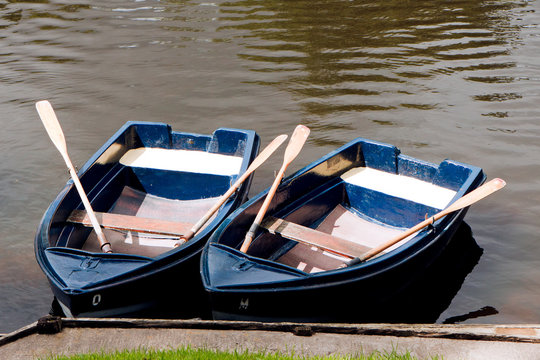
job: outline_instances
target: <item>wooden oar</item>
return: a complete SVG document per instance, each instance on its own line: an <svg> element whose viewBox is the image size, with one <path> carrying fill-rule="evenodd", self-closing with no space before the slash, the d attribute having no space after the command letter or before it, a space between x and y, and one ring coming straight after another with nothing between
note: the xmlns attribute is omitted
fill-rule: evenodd
<svg viewBox="0 0 540 360"><path fill-rule="evenodd" d="M279 185L289 164L294 160L299 153L308 137L310 132L309 128L303 125L299 125L295 128L288 145L285 151L283 164L276 177L253 223L245 237L245 238L240 250L245 253L249 247L257 230L260 225L262 220Z"/></svg>
<svg viewBox="0 0 540 360"><path fill-rule="evenodd" d="M53 109L51 105L47 100L36 102L36 108L50 138L61 154L68 168L73 181L91 221L103 252L111 253L112 249L110 244L105 237L93 211L92 208L68 154L67 147L64 134Z"/></svg>
<svg viewBox="0 0 540 360"><path fill-rule="evenodd" d="M268 145L265 148L251 163L247 169L236 181L231 187L207 213L184 235L180 239L175 245L175 247L179 246L191 239L223 204L254 171L267 160L274 151L287 139L287 135L283 134L278 136Z"/></svg>
<svg viewBox="0 0 540 360"><path fill-rule="evenodd" d="M347 266L349 266L360 263L369 259L395 244L427 226L434 223L437 220L451 213L469 206L475 203L489 195L503 188L507 184L504 180L497 178L488 182L460 198L445 209L404 232L396 237L381 245L367 252L363 255L350 261Z"/></svg>

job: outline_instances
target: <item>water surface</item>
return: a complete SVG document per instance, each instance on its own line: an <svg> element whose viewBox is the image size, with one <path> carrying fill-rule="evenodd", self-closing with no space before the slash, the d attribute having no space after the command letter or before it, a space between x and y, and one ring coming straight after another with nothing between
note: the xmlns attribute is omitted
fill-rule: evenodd
<svg viewBox="0 0 540 360"><path fill-rule="evenodd" d="M537 1L301 1L164 1L150 0L84 1L13 0L0 2L0 153L0 332L10 331L34 321L48 312L52 295L33 255L33 237L42 214L69 177L62 160L49 140L34 109L35 100L50 99L64 128L72 161L80 166L127 120L167 122L176 130L208 133L221 126L255 129L266 144L279 133L290 133L299 122L313 129L307 145L288 174L358 136L396 144L406 154L437 163L448 158L482 167L490 177L503 177L509 184L503 191L473 206L466 219L483 253L455 296L437 318L438 323L450 319L479 323L540 323L540 179L538 151L540 142L540 63L537 57L540 47L540 7ZM264 189L282 160L277 155L256 173L251 193ZM474 319L460 316L473 313Z"/></svg>

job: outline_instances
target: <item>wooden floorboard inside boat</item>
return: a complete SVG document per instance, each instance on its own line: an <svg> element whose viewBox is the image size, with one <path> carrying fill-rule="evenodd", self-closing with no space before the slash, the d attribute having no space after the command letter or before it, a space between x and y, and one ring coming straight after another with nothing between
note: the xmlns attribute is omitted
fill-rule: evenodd
<svg viewBox="0 0 540 360"><path fill-rule="evenodd" d="M364 219L348 210L339 204L324 220L317 228L317 230L334 235L340 238L346 239L371 248L374 248L400 234L403 230L384 226L381 224Z"/></svg>
<svg viewBox="0 0 540 360"><path fill-rule="evenodd" d="M126 186L115 204L109 212L119 214L181 222L194 224L217 202L219 198L211 198L196 200L172 200L150 195ZM113 248L113 252L140 255L154 257L173 248L178 238L169 236L163 236L132 232L126 232L114 230L104 230L105 235ZM92 231L85 244L83 250L95 252L101 252L95 232ZM212 222L213 216L207 223Z"/></svg>
<svg viewBox="0 0 540 360"><path fill-rule="evenodd" d="M189 223L195 223L217 202L219 198L212 198L193 200L173 200L155 196L139 191L129 187L125 187L117 201L109 212L118 214L135 215L141 217L154 218L164 220L177 221Z"/></svg>
<svg viewBox="0 0 540 360"><path fill-rule="evenodd" d="M317 228L319 231L369 247L374 248L384 243L400 234L404 230L384 226L378 223L369 221L351 212L341 205L337 205L326 217ZM279 262L309 273L335 269L346 263L350 259L310 246L299 243L286 253L276 260ZM413 235L385 251L389 251L402 244L415 235Z"/></svg>
<svg viewBox="0 0 540 360"><path fill-rule="evenodd" d="M300 243L299 243L278 259L276 260L281 263L298 269L308 273L313 273L335 269L346 263L349 259L333 254L331 254L316 247Z"/></svg>

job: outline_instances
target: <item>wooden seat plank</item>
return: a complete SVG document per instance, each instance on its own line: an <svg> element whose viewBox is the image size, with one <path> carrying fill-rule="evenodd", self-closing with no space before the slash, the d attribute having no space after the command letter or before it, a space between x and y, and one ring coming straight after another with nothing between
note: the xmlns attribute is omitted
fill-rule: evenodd
<svg viewBox="0 0 540 360"><path fill-rule="evenodd" d="M128 231L132 231L162 235L181 236L191 229L194 224L148 218L144 218L130 215L117 214L111 213L95 212L96 216L100 225L104 228ZM74 210L70 215L67 220L69 222L81 224L85 226L92 227L91 222L85 210Z"/></svg>
<svg viewBox="0 0 540 360"><path fill-rule="evenodd" d="M286 220L273 217L267 217L261 226L273 234L278 234L285 238L309 245L315 246L331 252L351 258L355 258L361 256L373 248L358 244L352 241L344 239L307 227L286 221Z"/></svg>

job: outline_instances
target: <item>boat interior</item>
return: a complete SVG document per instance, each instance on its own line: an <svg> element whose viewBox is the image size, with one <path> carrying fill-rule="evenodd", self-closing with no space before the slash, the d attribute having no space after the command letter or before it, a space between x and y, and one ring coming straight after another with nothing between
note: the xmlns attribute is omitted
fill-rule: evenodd
<svg viewBox="0 0 540 360"><path fill-rule="evenodd" d="M172 249L180 237L207 212L228 189L245 164L243 154L244 146L236 146L229 154L218 147L231 132L219 129L211 136L177 133L172 133L173 138L162 144L148 143L151 133L144 139L140 131L128 139L121 139L107 148L86 171L81 179L84 187L91 190L87 194L99 219L111 214L126 215L121 218L127 225L103 230L115 253L139 255L152 258ZM99 243L89 221L73 221L66 211L73 209L84 210L77 193L73 187L65 196L55 215L61 221L53 222L50 241L57 247L65 247L100 253ZM165 233L138 231L153 218L152 225L166 229ZM182 226L177 233L169 233L170 221ZM236 133L236 145L246 141L244 133L242 139ZM160 131L168 131L167 126Z"/></svg>
<svg viewBox="0 0 540 360"><path fill-rule="evenodd" d="M105 236L110 243L115 253L131 254L155 257L173 248L180 238L181 233L185 233L218 201L219 197L213 197L201 199L185 200L169 199L149 194L131 187L125 186L116 201L108 212L112 214L132 215L132 224L136 226L140 219L151 219L170 221L184 225L184 230L177 234L158 234L136 231L136 227L120 229L103 229ZM94 230L92 230L83 245L82 250L101 253L100 245ZM209 221L213 221L214 215Z"/></svg>
<svg viewBox="0 0 540 360"><path fill-rule="evenodd" d="M352 259L360 256L368 251L385 243L445 208L465 191L465 184L471 181L472 170L457 163L445 159L439 166L422 162L416 162L414 171L395 171L366 166L365 162L356 167L349 167L329 181L321 182L318 186L277 210L272 216L284 222L279 225L263 223L265 228L252 243L248 251L249 255L269 260L289 266L307 273L313 273L335 269L343 266ZM414 234L382 252L379 256L407 243L418 234ZM400 155L397 159L410 164L414 159ZM323 242L312 241L316 238L323 238ZM231 239L229 246L236 247ZM336 249L344 249L349 252L336 251Z"/></svg>

